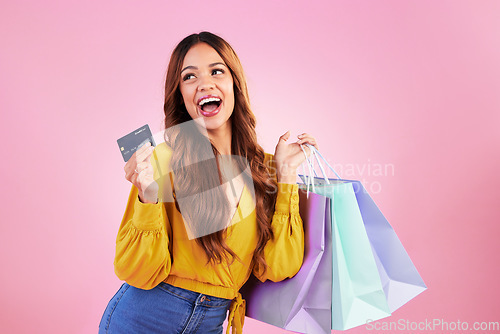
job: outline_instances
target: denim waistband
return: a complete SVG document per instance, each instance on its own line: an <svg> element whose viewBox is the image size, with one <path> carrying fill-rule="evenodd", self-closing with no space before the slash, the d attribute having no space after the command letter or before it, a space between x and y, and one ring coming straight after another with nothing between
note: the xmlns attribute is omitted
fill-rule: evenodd
<svg viewBox="0 0 500 334"><path fill-rule="evenodd" d="M179 297L194 303L202 304L208 306L229 306L231 299L226 299L204 294L189 290L174 286L170 284L161 281L157 287L161 289L169 292Z"/></svg>

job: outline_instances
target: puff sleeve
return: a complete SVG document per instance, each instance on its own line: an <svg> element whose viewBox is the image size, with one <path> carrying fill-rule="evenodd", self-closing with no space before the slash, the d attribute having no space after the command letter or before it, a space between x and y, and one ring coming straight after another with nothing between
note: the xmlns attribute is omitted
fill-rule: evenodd
<svg viewBox="0 0 500 334"><path fill-rule="evenodd" d="M268 267L265 273L259 272L254 268L253 273L259 280L263 282L267 279L276 282L292 277L298 272L302 265L304 254L304 234L303 223L299 213L299 205L298 184L294 184L278 183L278 189L276 203L271 225L274 236L274 240L269 240L264 249L264 256Z"/></svg>
<svg viewBox="0 0 500 334"><path fill-rule="evenodd" d="M114 263L115 272L118 277L133 286L144 289L152 289L166 278L169 274L172 262L169 247L169 237L168 235L169 223L164 204L160 200L157 204L143 203L139 200L137 187L132 186L127 205L118 233L116 240L116 249Z"/></svg>

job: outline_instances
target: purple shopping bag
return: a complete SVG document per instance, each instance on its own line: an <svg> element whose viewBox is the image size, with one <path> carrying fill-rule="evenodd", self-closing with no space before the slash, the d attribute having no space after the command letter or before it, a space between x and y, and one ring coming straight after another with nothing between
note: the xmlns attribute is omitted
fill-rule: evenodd
<svg viewBox="0 0 500 334"><path fill-rule="evenodd" d="M377 267L391 313L427 289L425 284L402 244L391 226L361 183L358 183L355 189L356 198L359 206L368 238L371 244Z"/></svg>
<svg viewBox="0 0 500 334"><path fill-rule="evenodd" d="M308 199L304 191L299 190L299 196L300 214L304 224L305 242L305 253L302 267L294 277L280 282L273 282L267 281L262 283L252 276L240 291L246 300L246 316L271 324L281 328L303 333L331 333L331 325L332 258L331 225L331 201L326 197L315 194L310 194Z"/></svg>

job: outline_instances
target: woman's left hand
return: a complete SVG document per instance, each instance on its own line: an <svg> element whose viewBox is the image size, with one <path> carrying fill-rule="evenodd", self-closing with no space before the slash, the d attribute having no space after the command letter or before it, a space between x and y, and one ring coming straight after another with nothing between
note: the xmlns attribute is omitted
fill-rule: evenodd
<svg viewBox="0 0 500 334"><path fill-rule="evenodd" d="M287 144L286 143L290 136L290 131L288 131L283 135L281 136L276 147L274 156L275 162L276 160L277 175L278 182L283 183L296 183L297 167L306 159L300 145L303 144L310 144L318 149L318 147L315 138L306 133L297 136L299 140L294 143ZM311 153L309 147L303 147L309 157L310 153Z"/></svg>

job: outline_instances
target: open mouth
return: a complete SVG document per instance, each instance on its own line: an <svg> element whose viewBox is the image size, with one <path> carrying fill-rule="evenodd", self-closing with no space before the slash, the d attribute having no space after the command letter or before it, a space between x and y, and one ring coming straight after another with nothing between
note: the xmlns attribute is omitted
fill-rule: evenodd
<svg viewBox="0 0 500 334"><path fill-rule="evenodd" d="M199 99L198 102L198 107L199 111L202 115L206 117L210 117L215 115L220 111L220 107L222 103L222 99L217 96L209 95L211 96L205 96Z"/></svg>

